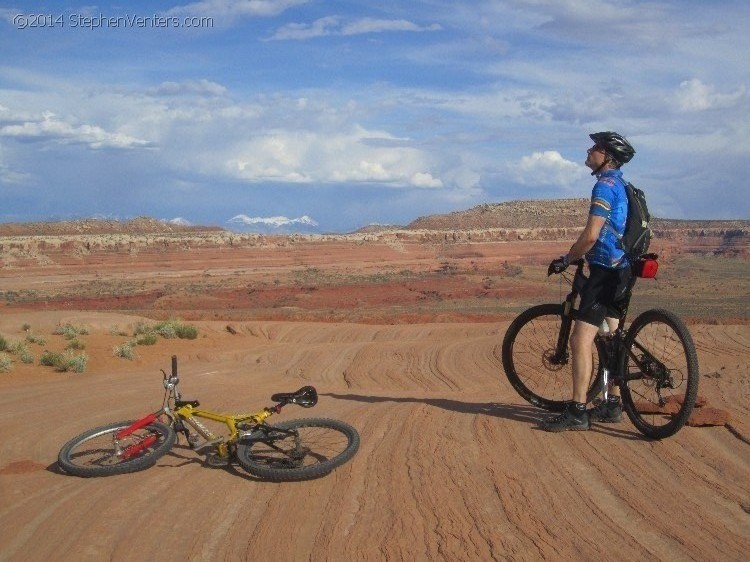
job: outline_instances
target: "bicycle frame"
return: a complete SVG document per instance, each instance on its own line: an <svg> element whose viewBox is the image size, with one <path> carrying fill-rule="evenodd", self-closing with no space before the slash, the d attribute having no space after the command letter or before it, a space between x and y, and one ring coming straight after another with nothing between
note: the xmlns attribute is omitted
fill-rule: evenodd
<svg viewBox="0 0 750 562"><path fill-rule="evenodd" d="M286 395L275 395L282 398L274 407L265 407L262 411L252 414L227 415L201 409L197 400L183 401L178 388L177 358L172 356L172 371L169 377L162 369L165 394L162 408L148 415L116 433L114 437L116 450L124 458L128 458L149 447L156 441L157 436L151 436L120 451L117 442L163 417L167 417L171 426L177 431L184 434L191 448L197 451L214 446L219 459L229 458L230 450L240 438L263 425L266 419L275 414L279 413L285 404L297 400L286 400ZM197 418L210 420L224 424L228 430L228 436L217 436ZM317 395L313 388L309 400L313 403L297 402L304 407L309 407L317 401ZM205 441L199 444L186 425L191 427ZM285 430L275 428L278 432Z"/></svg>
<svg viewBox="0 0 750 562"><path fill-rule="evenodd" d="M598 333L595 337L595 345L604 347L606 362L602 369L602 399L607 400L610 381L616 384L625 384L629 381L642 378L646 375L656 381L657 389L668 387L673 383L669 369L638 342L633 340L632 348L626 349L624 344L626 333L624 328L633 288L637 279L634 274L628 285L622 313L618 319L618 324L615 330L603 336ZM551 359L552 364L566 364L569 360L568 345L576 310L575 303L587 279L583 271L585 262L582 258L574 262L576 269L571 282L572 287L563 304L563 320L554 355ZM633 375L627 373L627 357L631 357L640 372ZM658 392L660 406L664 406L664 400Z"/></svg>

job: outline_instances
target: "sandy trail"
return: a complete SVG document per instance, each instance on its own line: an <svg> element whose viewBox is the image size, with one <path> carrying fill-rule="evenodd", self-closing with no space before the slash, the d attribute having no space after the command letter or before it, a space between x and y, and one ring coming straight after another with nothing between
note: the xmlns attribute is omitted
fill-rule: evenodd
<svg viewBox="0 0 750 562"><path fill-rule="evenodd" d="M57 373L39 365L19 365L0 377L0 560L255 560L269 555L278 560L532 560L545 559L744 560L750 548L750 372L750 326L690 326L698 345L702 374L700 392L712 406L729 410L734 428L690 426L663 442L645 441L628 422L572 434L548 434L535 427L544 413L522 402L500 372L499 345L507 323L379 325L254 322L233 323L237 335L226 332L226 322L196 322L201 335L194 341L162 340L154 346L137 348L139 356L132 362L112 357L111 348L124 338L111 334L112 326L130 327L138 318L111 313L30 312L0 316L0 333L20 336L20 325L28 321L38 333L50 334L57 323L68 321L89 326L86 346L91 360L84 374ZM213 409L236 413L263 407L271 393L314 384L321 397L313 410L287 409L280 418L333 416L351 423L361 433L361 449L351 462L324 478L308 482L275 484L259 481L237 467L209 469L182 442L153 468L137 474L85 480L57 473L56 454L66 440L92 426L140 416L159 405L162 397L159 368L168 368L171 354L179 355L183 394ZM58 345L53 336L47 336L49 348Z"/></svg>

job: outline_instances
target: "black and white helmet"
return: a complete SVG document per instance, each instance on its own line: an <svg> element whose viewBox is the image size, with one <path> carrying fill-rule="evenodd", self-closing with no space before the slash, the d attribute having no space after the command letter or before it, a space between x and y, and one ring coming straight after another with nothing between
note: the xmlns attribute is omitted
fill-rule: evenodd
<svg viewBox="0 0 750 562"><path fill-rule="evenodd" d="M604 149L608 156L617 161L618 166L624 164L630 161L635 154L635 150L625 137L615 132L607 131L594 133L589 135L596 145Z"/></svg>

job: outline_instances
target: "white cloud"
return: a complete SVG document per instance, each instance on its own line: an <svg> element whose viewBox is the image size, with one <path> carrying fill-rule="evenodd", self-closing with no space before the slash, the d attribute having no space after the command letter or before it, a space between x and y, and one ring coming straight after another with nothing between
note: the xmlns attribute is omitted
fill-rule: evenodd
<svg viewBox="0 0 750 562"><path fill-rule="evenodd" d="M148 91L151 95L160 96L194 95L201 96L222 96L227 93L227 89L222 85L212 81L203 79L197 80L188 80L177 82L167 81Z"/></svg>
<svg viewBox="0 0 750 562"><path fill-rule="evenodd" d="M564 159L558 151L551 151L535 152L528 156L524 156L512 167L516 181L523 185L554 186L565 188L577 185L586 175L583 168L575 163Z"/></svg>
<svg viewBox="0 0 750 562"><path fill-rule="evenodd" d="M434 23L425 27L404 19L388 19L362 18L343 22L339 16L327 16L316 20L310 24L290 23L278 29L271 39L276 40L301 40L327 36L350 36L364 34L390 32L425 32L442 30L442 26Z"/></svg>
<svg viewBox="0 0 750 562"><path fill-rule="evenodd" d="M289 23L278 30L271 38L273 40L301 40L327 36L335 33L339 25L339 18L332 16L320 18L311 24Z"/></svg>
<svg viewBox="0 0 750 562"><path fill-rule="evenodd" d="M412 22L402 19L391 20L385 19L367 18L363 18L345 24L341 27L340 34L345 36L369 33L375 33L395 31L408 31L413 32L436 31L442 30L442 26L438 24L432 24L428 26L421 26Z"/></svg>
<svg viewBox="0 0 750 562"><path fill-rule="evenodd" d="M294 6L305 4L310 0L203 0L192 3L174 7L165 13L172 15L190 15L210 17L221 20L232 19L239 17L268 17L277 15Z"/></svg>
<svg viewBox="0 0 750 562"><path fill-rule="evenodd" d="M226 160L225 173L251 182L278 181L297 183L349 183L372 182L398 186L409 186L423 188L442 187L442 181L430 172L429 158L425 153L382 131L370 131L356 125L350 126L350 130L311 130L305 131L283 130L270 131L249 141L241 142L233 149L228 147L227 151L236 154ZM390 146L387 141L398 141Z"/></svg>
<svg viewBox="0 0 750 562"><path fill-rule="evenodd" d="M119 132L110 132L96 125L84 124L77 125L59 118L53 112L45 112L41 115L33 116L22 116L2 115L10 113L6 108L0 108L1 123L5 121L11 123L0 126L0 137L14 138L23 141L46 141L61 144L82 144L94 149L109 148L129 149L146 147L150 146L150 142Z"/></svg>
<svg viewBox="0 0 750 562"><path fill-rule="evenodd" d="M737 91L727 94L717 93L713 86L703 83L700 79L694 78L680 83L677 99L680 108L685 111L703 111L711 109L724 108L732 107L745 97L746 91L743 85Z"/></svg>

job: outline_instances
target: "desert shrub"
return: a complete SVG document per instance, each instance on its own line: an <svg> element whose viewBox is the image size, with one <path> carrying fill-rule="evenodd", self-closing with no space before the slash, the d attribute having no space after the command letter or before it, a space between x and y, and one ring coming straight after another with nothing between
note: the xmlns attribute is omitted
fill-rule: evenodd
<svg viewBox="0 0 750 562"><path fill-rule="evenodd" d="M178 324L176 327L176 333L178 338L183 339L188 339L192 340L197 338L198 332L197 328L194 326L186 324Z"/></svg>
<svg viewBox="0 0 750 562"><path fill-rule="evenodd" d="M126 331L122 330L117 326L119 325L113 325L110 329L109 331L110 335L117 336L127 336L128 334Z"/></svg>
<svg viewBox="0 0 750 562"><path fill-rule="evenodd" d="M71 370L77 373L81 373L84 372L88 359L87 353L82 353L78 355L75 355L72 350L66 350L63 354L63 363L57 369L61 371L67 371Z"/></svg>
<svg viewBox="0 0 750 562"><path fill-rule="evenodd" d="M22 331L29 332L31 329L31 325L28 323L24 323L22 326Z"/></svg>
<svg viewBox="0 0 750 562"><path fill-rule="evenodd" d="M0 351L4 351L8 350L8 343L6 339L1 335L0 336Z"/></svg>
<svg viewBox="0 0 750 562"><path fill-rule="evenodd" d="M185 324L178 320L169 320L164 322L159 323L154 326L154 330L160 335L166 339L180 338L181 339L197 339L197 328L189 324Z"/></svg>
<svg viewBox="0 0 750 562"><path fill-rule="evenodd" d="M64 324L58 324L55 329L53 333L56 335L63 335L67 339L73 339L79 335L87 335L89 332L87 326L76 326L70 323Z"/></svg>
<svg viewBox="0 0 750 562"><path fill-rule="evenodd" d="M8 354L4 352L0 352L0 372L9 372L11 368L12 364L11 358Z"/></svg>
<svg viewBox="0 0 750 562"><path fill-rule="evenodd" d="M78 356L71 350L67 350L63 353L47 351L44 352L40 360L40 364L46 366L51 366L56 370L62 372L73 371L77 373L84 372L88 359L87 353L82 353Z"/></svg>
<svg viewBox="0 0 750 562"><path fill-rule="evenodd" d="M41 355L40 364L44 366L54 366L62 360L62 354L58 352L46 351Z"/></svg>
<svg viewBox="0 0 750 562"><path fill-rule="evenodd" d="M85 349L85 343L76 338L75 338L71 340L70 340L66 347L66 349L75 350L81 350Z"/></svg>
<svg viewBox="0 0 750 562"><path fill-rule="evenodd" d="M151 332L140 335L136 340L136 345L154 345L157 341L158 338L155 332Z"/></svg>
<svg viewBox="0 0 750 562"><path fill-rule="evenodd" d="M113 352L114 356L124 358L129 360L133 360L135 355L132 344L129 341L120 345L113 347Z"/></svg>
<svg viewBox="0 0 750 562"><path fill-rule="evenodd" d="M134 335L136 336L151 333L155 331L155 326L148 322L140 321L136 323L134 330Z"/></svg>
<svg viewBox="0 0 750 562"><path fill-rule="evenodd" d="M30 351L26 350L25 351L19 354L19 358L22 362L26 364L30 364L34 362L34 356Z"/></svg>
<svg viewBox="0 0 750 562"><path fill-rule="evenodd" d="M32 334L30 331L27 331L27 335L26 335L25 339L27 343L32 343L40 345L46 345L46 341L43 337Z"/></svg>
<svg viewBox="0 0 750 562"><path fill-rule="evenodd" d="M21 361L26 364L33 363L35 357L30 352L25 342L15 342L9 346L8 351L14 355L18 356Z"/></svg>

